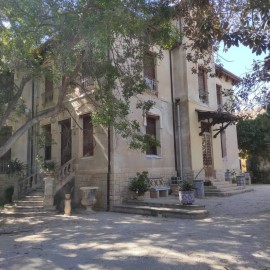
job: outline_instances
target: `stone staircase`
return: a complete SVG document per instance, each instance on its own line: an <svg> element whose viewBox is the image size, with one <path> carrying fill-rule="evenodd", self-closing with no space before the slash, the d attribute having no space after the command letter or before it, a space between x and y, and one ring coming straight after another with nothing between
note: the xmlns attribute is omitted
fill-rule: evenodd
<svg viewBox="0 0 270 270"><path fill-rule="evenodd" d="M114 206L112 210L114 212L143 215L150 216L158 216L175 218L186 219L200 219L204 218L208 216L208 212L203 205L183 205L179 203L162 202L162 199L160 199L160 202L139 201L133 200L128 200L124 202L120 205Z"/></svg>
<svg viewBox="0 0 270 270"><path fill-rule="evenodd" d="M28 216L43 215L48 214L48 211L45 211L43 205L44 191L43 187L40 187L33 191L29 194L17 200L14 200L12 204L7 204L4 206L4 210L3 214L5 215L12 216Z"/></svg>
<svg viewBox="0 0 270 270"><path fill-rule="evenodd" d="M244 186L238 186L229 182L225 181L211 180L212 184L211 186L204 186L205 196L230 196L242 193L253 191L252 187L248 185Z"/></svg>

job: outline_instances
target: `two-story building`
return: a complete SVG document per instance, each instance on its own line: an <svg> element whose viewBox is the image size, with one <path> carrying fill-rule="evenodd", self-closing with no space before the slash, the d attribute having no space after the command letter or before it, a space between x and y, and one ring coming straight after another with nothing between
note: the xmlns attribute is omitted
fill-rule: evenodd
<svg viewBox="0 0 270 270"><path fill-rule="evenodd" d="M195 66L186 60L186 50L179 46L170 51L164 51L164 58L159 61L153 61L154 53L147 54L144 74L146 82L149 86L149 91L140 96L141 99L151 99L156 103L145 116L135 106L135 101L131 103L130 118L138 121L143 132L154 135L159 141L161 146L149 148L146 152L129 149L127 142L111 128L93 125L90 114L95 110L85 92L75 86L65 98L65 104L68 110L55 116L44 119L32 128L15 143L11 150L11 154L5 160L18 158L23 162L28 164L32 174L36 169L35 157L39 153L46 160L54 160L61 166L73 162L75 170L73 177L75 188L75 200L79 201L81 195L79 187L93 185L99 187L98 198L98 207L105 208L119 203L129 195L128 188L131 179L137 172L148 171L151 176L161 176L167 179L176 175L180 176L185 180L192 180L196 177L200 179L213 179L224 180L224 174L227 169L239 170L237 139L235 125L230 125L238 119L228 113L222 112L221 106L227 100L222 95L222 90L231 88L234 83L241 79L223 68L213 66L216 71L217 77L210 77L202 65ZM57 90L49 78L40 78L29 83L24 92L24 98L28 109L25 113L25 119L53 106L57 101ZM2 191L12 183L1 175ZM94 89L94 84L85 79L85 88L90 92ZM40 148L39 139L42 133L45 138L45 145ZM12 123L13 131L17 128L17 124ZM196 68L197 73L192 73L191 68Z"/></svg>

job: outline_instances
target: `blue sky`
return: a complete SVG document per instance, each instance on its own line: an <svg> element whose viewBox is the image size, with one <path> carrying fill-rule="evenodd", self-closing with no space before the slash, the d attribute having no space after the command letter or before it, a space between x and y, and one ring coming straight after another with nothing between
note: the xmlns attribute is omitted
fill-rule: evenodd
<svg viewBox="0 0 270 270"><path fill-rule="evenodd" d="M257 59L256 60L265 58L264 57L264 55L256 56L256 54L252 54L251 50L248 48L241 45L241 46L237 47L233 47L228 50L228 52L224 53L221 45L221 48L219 52L219 55L225 59L221 59L224 68L230 71L236 75L240 77L241 77L247 72L250 70L252 65L253 59Z"/></svg>

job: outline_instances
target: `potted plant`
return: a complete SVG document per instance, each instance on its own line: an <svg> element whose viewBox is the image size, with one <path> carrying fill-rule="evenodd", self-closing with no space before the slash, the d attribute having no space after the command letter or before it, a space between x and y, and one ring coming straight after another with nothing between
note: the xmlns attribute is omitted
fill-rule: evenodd
<svg viewBox="0 0 270 270"><path fill-rule="evenodd" d="M49 176L50 175L54 175L57 169L57 163L55 161L51 160L44 160L43 157L38 155L36 158L37 163L39 166L40 172L45 175Z"/></svg>
<svg viewBox="0 0 270 270"><path fill-rule="evenodd" d="M182 204L187 205L192 204L195 200L195 188L193 184L194 183L186 182L188 181L184 181L180 184L179 191L179 199Z"/></svg>
<svg viewBox="0 0 270 270"><path fill-rule="evenodd" d="M148 177L148 172L144 171L142 173L138 173L135 175L138 175L134 178L133 179L129 186L129 190L134 192L135 196L135 198L139 200L144 198L145 193L149 190L149 185L147 181Z"/></svg>

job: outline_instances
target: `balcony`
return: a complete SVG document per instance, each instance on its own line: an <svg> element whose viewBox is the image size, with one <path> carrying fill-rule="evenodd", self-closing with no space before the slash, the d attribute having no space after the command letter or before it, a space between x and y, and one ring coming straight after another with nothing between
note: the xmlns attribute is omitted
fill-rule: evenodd
<svg viewBox="0 0 270 270"><path fill-rule="evenodd" d="M200 101L204 103L205 104L209 104L209 92L203 89L204 90L199 90L199 97Z"/></svg>
<svg viewBox="0 0 270 270"><path fill-rule="evenodd" d="M145 82L147 85L151 93L155 94L156 96L158 93L158 81L156 79L147 77L144 77Z"/></svg>
<svg viewBox="0 0 270 270"><path fill-rule="evenodd" d="M94 83L92 79L88 77L81 77L81 84L83 88L87 91L90 91L94 89Z"/></svg>

